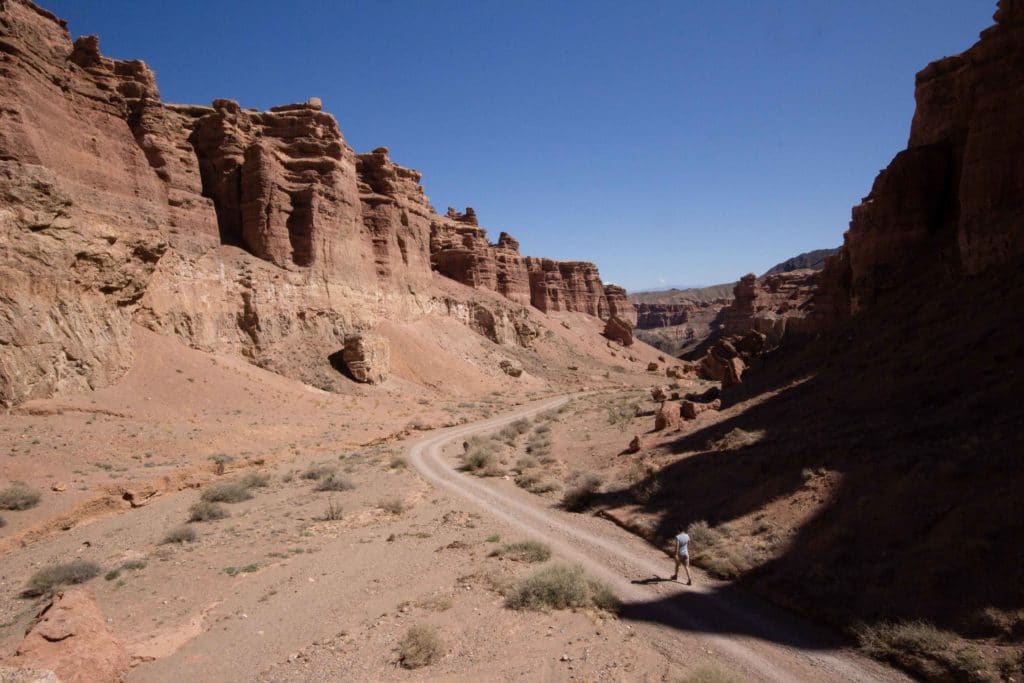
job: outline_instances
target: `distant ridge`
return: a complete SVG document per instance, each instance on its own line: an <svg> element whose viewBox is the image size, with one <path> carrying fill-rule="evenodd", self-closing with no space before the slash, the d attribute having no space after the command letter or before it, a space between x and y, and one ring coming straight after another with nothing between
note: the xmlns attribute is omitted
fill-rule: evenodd
<svg viewBox="0 0 1024 683"><path fill-rule="evenodd" d="M821 270L824 266L826 258L837 252L839 248L832 248L828 249L819 249L803 253L786 260L774 266L764 273L761 277L769 275L803 269Z"/></svg>

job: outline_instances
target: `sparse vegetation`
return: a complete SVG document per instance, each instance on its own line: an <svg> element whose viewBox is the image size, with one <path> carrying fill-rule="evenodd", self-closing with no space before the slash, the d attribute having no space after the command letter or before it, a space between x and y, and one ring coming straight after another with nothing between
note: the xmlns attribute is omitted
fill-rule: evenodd
<svg viewBox="0 0 1024 683"><path fill-rule="evenodd" d="M229 516L229 512L221 505L207 501L200 501L191 506L189 510L190 513L188 522L201 522L219 520Z"/></svg>
<svg viewBox="0 0 1024 683"><path fill-rule="evenodd" d="M224 571L230 576L235 576L242 573L255 573L259 568L259 564L253 563L242 567L230 566L225 568Z"/></svg>
<svg viewBox="0 0 1024 683"><path fill-rule="evenodd" d="M432 664L444 656L445 652L445 646L436 627L421 624L410 627L400 642L399 647L400 662L404 668L411 669L420 668Z"/></svg>
<svg viewBox="0 0 1024 683"><path fill-rule="evenodd" d="M249 489L256 488L265 488L269 486L270 476L267 474L253 472L245 474L239 481L243 486Z"/></svg>
<svg viewBox="0 0 1024 683"><path fill-rule="evenodd" d="M377 506L379 509L392 514L400 514L405 511L405 506L402 500L398 498L388 498L378 501Z"/></svg>
<svg viewBox="0 0 1024 683"><path fill-rule="evenodd" d="M210 456L210 460L215 464L215 472L218 476L224 474L227 464L235 460L233 457L223 453L221 454L217 454Z"/></svg>
<svg viewBox="0 0 1024 683"><path fill-rule="evenodd" d="M249 488L240 481L229 481L215 484L203 490L201 497L202 501L213 503L213 502L236 503L251 499L253 496Z"/></svg>
<svg viewBox="0 0 1024 683"><path fill-rule="evenodd" d="M389 463L389 469L403 469L407 467L407 462L403 456L397 455L392 457Z"/></svg>
<svg viewBox="0 0 1024 683"><path fill-rule="evenodd" d="M463 455L463 469L479 476L503 476L504 471L500 464L497 452L497 443L491 440L471 440L469 447Z"/></svg>
<svg viewBox="0 0 1024 683"><path fill-rule="evenodd" d="M534 472L525 472L516 477L515 482L518 486L534 494L540 494L550 492L558 489L558 485L550 480L545 480L540 473Z"/></svg>
<svg viewBox="0 0 1024 683"><path fill-rule="evenodd" d="M513 609L541 610L594 607L615 612L619 604L617 599L609 588L602 583L586 575L581 567L552 564L541 568L529 576L521 580L509 593L506 599L507 606Z"/></svg>
<svg viewBox="0 0 1024 683"><path fill-rule="evenodd" d="M35 507L41 499L41 495L39 491L30 488L22 482L14 482L12 485L0 491L0 509L14 511L26 510Z"/></svg>
<svg viewBox="0 0 1024 683"><path fill-rule="evenodd" d="M331 466L317 465L319 466L312 466L307 469L300 475L302 479L311 480L319 480L322 478L333 475L337 469Z"/></svg>
<svg viewBox="0 0 1024 683"><path fill-rule="evenodd" d="M340 521L343 517L343 511L340 505L336 505L333 499L328 501L328 506L322 518L323 521Z"/></svg>
<svg viewBox="0 0 1024 683"><path fill-rule="evenodd" d="M506 558L511 560L531 563L544 562L551 558L551 552L550 547L543 543L536 541L522 541L504 545L492 551L489 556Z"/></svg>
<svg viewBox="0 0 1024 683"><path fill-rule="evenodd" d="M342 476L331 473L320 480L314 488L315 491L323 492L327 491L334 492L344 491L354 489L355 485L348 479Z"/></svg>
<svg viewBox="0 0 1024 683"><path fill-rule="evenodd" d="M501 535L496 533L489 536L484 541L491 543L498 543L501 539Z"/></svg>
<svg viewBox="0 0 1024 683"><path fill-rule="evenodd" d="M941 630L922 620L901 623L886 622L858 627L856 633L861 649L874 658L890 662L920 674L924 678L930 680L982 681L1002 679L995 671L988 671L989 664L977 649L963 643L956 634Z"/></svg>
<svg viewBox="0 0 1024 683"><path fill-rule="evenodd" d="M160 544L181 544L194 542L197 538L197 534L194 528L186 525L182 525L169 530L162 540Z"/></svg>
<svg viewBox="0 0 1024 683"><path fill-rule="evenodd" d="M581 512L587 509L596 497L602 483L601 478L595 474L589 473L578 476L574 485L565 492L562 502L564 509L573 512Z"/></svg>
<svg viewBox="0 0 1024 683"><path fill-rule="evenodd" d="M53 565L39 570L32 575L22 593L23 597L35 597L49 594L61 586L81 584L99 575L101 570L97 564L79 558L70 562Z"/></svg>

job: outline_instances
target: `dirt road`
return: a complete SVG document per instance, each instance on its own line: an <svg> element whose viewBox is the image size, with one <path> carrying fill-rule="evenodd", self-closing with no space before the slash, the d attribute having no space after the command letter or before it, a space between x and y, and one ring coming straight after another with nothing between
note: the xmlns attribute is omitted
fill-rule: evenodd
<svg viewBox="0 0 1024 683"><path fill-rule="evenodd" d="M673 568L669 557L609 522L590 516L564 512L541 498L522 491L506 481L482 479L456 471L442 452L446 445L565 403L570 397L560 397L531 405L503 415L434 434L410 446L409 461L429 481L462 497L533 538L545 541L560 558L582 565L590 573L610 585L624 604L622 618L634 620L639 633L672 659L685 666L689 657L711 651L723 655L730 669L750 680L779 681L904 681L910 679L850 650L833 634L764 603L734 586L711 581L697 570L693 587L665 580Z"/></svg>

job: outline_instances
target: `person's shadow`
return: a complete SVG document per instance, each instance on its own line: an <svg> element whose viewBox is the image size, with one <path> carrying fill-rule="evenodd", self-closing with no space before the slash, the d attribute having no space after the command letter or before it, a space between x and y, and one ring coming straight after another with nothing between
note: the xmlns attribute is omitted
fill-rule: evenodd
<svg viewBox="0 0 1024 683"><path fill-rule="evenodd" d="M649 585L664 582L674 582L674 579L668 578L664 578L656 575L651 577L642 579L637 579L631 580L631 584L642 585Z"/></svg>

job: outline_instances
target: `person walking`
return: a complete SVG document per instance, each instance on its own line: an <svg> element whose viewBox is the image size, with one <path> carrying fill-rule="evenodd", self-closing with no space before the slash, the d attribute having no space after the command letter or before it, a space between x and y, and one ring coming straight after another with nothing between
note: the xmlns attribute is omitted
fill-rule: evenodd
<svg viewBox="0 0 1024 683"><path fill-rule="evenodd" d="M674 556L675 566L675 570L671 578L673 580L677 580L680 566L681 564L685 571L687 578L687 585L692 585L692 578L690 572L688 546L690 539L689 535L685 531L681 531L674 539L676 544Z"/></svg>

